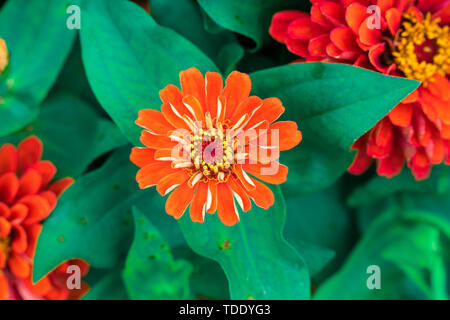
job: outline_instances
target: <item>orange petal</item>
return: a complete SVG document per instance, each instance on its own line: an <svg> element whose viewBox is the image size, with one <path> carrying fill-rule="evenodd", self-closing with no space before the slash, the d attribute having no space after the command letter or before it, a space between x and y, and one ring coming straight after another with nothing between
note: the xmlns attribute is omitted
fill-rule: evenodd
<svg viewBox="0 0 450 320"><path fill-rule="evenodd" d="M387 25L391 34L391 35L395 35L400 26L402 18L402 12L396 8L390 8L390 9L386 11L386 17Z"/></svg>
<svg viewBox="0 0 450 320"><path fill-rule="evenodd" d="M153 134L147 131L143 130L141 133L140 141L146 146L150 148L156 149L165 148L171 148L177 145L177 143L172 141L167 135L161 135Z"/></svg>
<svg viewBox="0 0 450 320"><path fill-rule="evenodd" d="M432 105L437 112L439 119L445 123L446 124L450 124L450 113L449 102L447 101L442 100L433 95L427 90L421 90L420 95L421 100L423 104L428 105L430 108Z"/></svg>
<svg viewBox="0 0 450 320"><path fill-rule="evenodd" d="M40 190L42 183L42 178L40 174L36 169L30 168L25 171L25 172L21 177L19 181L19 189L17 194L17 198L20 198L27 195L31 195L35 194Z"/></svg>
<svg viewBox="0 0 450 320"><path fill-rule="evenodd" d="M22 172L29 167L40 160L42 156L43 148L42 141L35 136L30 136L21 142L18 147L18 171Z"/></svg>
<svg viewBox="0 0 450 320"><path fill-rule="evenodd" d="M49 161L39 161L30 168L36 169L39 173L40 173L42 181L41 186L41 188L45 187L52 180L55 175L57 171L55 166Z"/></svg>
<svg viewBox="0 0 450 320"><path fill-rule="evenodd" d="M205 214L206 210L208 190L208 183L200 182L196 190L194 197L190 206L190 216L192 221L195 222L203 223L204 221Z"/></svg>
<svg viewBox="0 0 450 320"><path fill-rule="evenodd" d="M168 104L166 105L172 106L175 111L182 116L186 114L188 114L188 112L184 105L182 101L183 95L183 93L175 86L171 84L169 84L163 89L159 92L161 100L163 101L163 104ZM168 121L173 125L174 125L166 116L165 112L164 112L161 107L161 110Z"/></svg>
<svg viewBox="0 0 450 320"><path fill-rule="evenodd" d="M46 276L40 280L35 284L32 283L31 278L32 277L25 279L25 284L30 291L35 295L39 296L43 296L47 294L52 288L52 285L49 277L47 276Z"/></svg>
<svg viewBox="0 0 450 320"><path fill-rule="evenodd" d="M328 33L328 28L314 22L309 18L301 18L297 19L290 23L288 30L288 34L290 38L304 40L309 40L317 37L323 34Z"/></svg>
<svg viewBox="0 0 450 320"><path fill-rule="evenodd" d="M8 260L8 265L10 270L15 276L23 279L28 277L31 273L31 266L29 262L23 257L20 255L13 252L12 252Z"/></svg>
<svg viewBox="0 0 450 320"><path fill-rule="evenodd" d="M3 217L7 219L9 218L11 214L10 210L8 206L2 202L0 202L0 217Z"/></svg>
<svg viewBox="0 0 450 320"><path fill-rule="evenodd" d="M39 196L44 198L45 199L46 199L50 206L51 210L52 210L56 207L57 199L56 195L51 191L45 191L38 194Z"/></svg>
<svg viewBox="0 0 450 320"><path fill-rule="evenodd" d="M269 98L265 99L264 98L261 108L259 108L251 118L246 127L247 128L251 128L262 121L266 120L271 123L278 119L284 111L285 109L283 106L281 101L277 98Z"/></svg>
<svg viewBox="0 0 450 320"><path fill-rule="evenodd" d="M225 119L230 119L235 110L241 101L245 99L249 96L251 89L251 82L250 78L247 74L241 73L237 71L233 71L227 78L225 87L222 95L226 97L226 110Z"/></svg>
<svg viewBox="0 0 450 320"><path fill-rule="evenodd" d="M9 204L13 201L16 196L19 189L19 181L15 173L11 172L3 174L0 178L0 202L5 202L3 203Z"/></svg>
<svg viewBox="0 0 450 320"><path fill-rule="evenodd" d="M210 181L208 184L207 202L206 206L206 210L209 214L213 214L216 212L217 208L217 183L213 181Z"/></svg>
<svg viewBox="0 0 450 320"><path fill-rule="evenodd" d="M268 135L269 133L268 144L271 140L270 135L271 130L279 130L279 151L283 151L291 149L300 143L302 139L302 135L298 128L297 124L292 121L281 121L274 123L270 126Z"/></svg>
<svg viewBox="0 0 450 320"><path fill-rule="evenodd" d="M437 97L441 98L443 100L450 100L450 81L445 77L439 74L436 74L433 79L435 81L429 81L427 89L429 89L431 93ZM450 9L450 4L449 7Z"/></svg>
<svg viewBox="0 0 450 320"><path fill-rule="evenodd" d="M9 236L11 232L12 228L12 226L10 222L4 217L0 216L0 238L4 238L3 239Z"/></svg>
<svg viewBox="0 0 450 320"><path fill-rule="evenodd" d="M27 206L19 203L20 204L16 204L11 208L11 212L10 221L11 221L16 224L20 224L27 216L29 211Z"/></svg>
<svg viewBox="0 0 450 320"><path fill-rule="evenodd" d="M241 101L243 102L240 102L235 111L230 119L231 126L237 123L241 118L243 116L246 114L251 115L254 111L262 106L263 100L260 98L256 96L251 96Z"/></svg>
<svg viewBox="0 0 450 320"><path fill-rule="evenodd" d="M200 103L202 114L204 111L203 109L205 105L205 80L201 72L193 67L180 72L180 79L182 91L184 95L191 95L195 97Z"/></svg>
<svg viewBox="0 0 450 320"><path fill-rule="evenodd" d="M254 179L252 179L253 183L255 184L255 188L252 190L247 190L248 195L252 198L256 205L267 210L268 209L274 204L274 196L271 190L264 184Z"/></svg>
<svg viewBox="0 0 450 320"><path fill-rule="evenodd" d="M194 121L199 121L203 123L204 121L204 112L202 106L200 102L195 96L191 95L187 95L183 98L183 102L192 115L194 119Z"/></svg>
<svg viewBox="0 0 450 320"><path fill-rule="evenodd" d="M413 106L412 104L407 104L401 103L398 105L389 113L389 117L393 124L397 126L404 127L409 126L411 123L412 116Z"/></svg>
<svg viewBox="0 0 450 320"><path fill-rule="evenodd" d="M35 247L36 249L37 240L42 230L42 225L40 224L33 224L33 225L26 227L26 229L28 236L28 244L26 254L29 257L34 257Z"/></svg>
<svg viewBox="0 0 450 320"><path fill-rule="evenodd" d="M251 202L249 198L247 193L238 181L234 177L230 177L227 183L228 183L229 186L232 192L234 197L240 206L243 211L246 212L250 210L251 208Z"/></svg>
<svg viewBox="0 0 450 320"><path fill-rule="evenodd" d="M10 172L15 172L17 167L17 152L14 146L10 144L4 144L0 149L0 177L3 173Z"/></svg>
<svg viewBox="0 0 450 320"><path fill-rule="evenodd" d="M382 38L381 30L376 28L372 29L369 28L369 19L372 19L372 17L368 17L360 26L358 34L359 34L359 40L364 44L368 46L372 46L381 43L382 41L381 36Z"/></svg>
<svg viewBox="0 0 450 320"><path fill-rule="evenodd" d="M367 7L366 7L356 1L348 6L346 10L345 17L347 23L356 35L358 33L361 25L368 15L367 11Z"/></svg>
<svg viewBox="0 0 450 320"><path fill-rule="evenodd" d="M287 178L288 171L287 167L281 164L276 161L274 161L268 164L260 164L262 163L254 164L243 164L243 170L257 178L265 182L272 184L281 184L285 182Z"/></svg>
<svg viewBox="0 0 450 320"><path fill-rule="evenodd" d="M246 172L244 171L243 170L241 165L236 165L233 171L233 172L236 176L240 182L248 192L255 189L256 187L252 178L248 176Z"/></svg>
<svg viewBox="0 0 450 320"><path fill-rule="evenodd" d="M157 190L162 196L166 195L189 179L189 177L184 170L182 170L170 174L161 178L157 184Z"/></svg>
<svg viewBox="0 0 450 320"><path fill-rule="evenodd" d="M155 162L154 155L155 157L155 150L153 149L137 147L133 147L130 156L130 161L137 166L142 168L143 167L151 163Z"/></svg>
<svg viewBox="0 0 450 320"><path fill-rule="evenodd" d="M49 186L48 190L53 192L57 197L60 197L62 193L64 193L75 181L73 178L67 177L54 182Z"/></svg>
<svg viewBox="0 0 450 320"><path fill-rule="evenodd" d="M45 198L38 196L34 195L30 195L22 198L18 203L23 204L28 207L28 214L26 218L23 223L25 225L31 225L39 222L43 220L48 217L51 212L51 206Z"/></svg>
<svg viewBox="0 0 450 320"><path fill-rule="evenodd" d="M136 179L138 183L140 188L143 189L156 185L160 179L181 169L173 169L169 163L165 162L154 162L142 168L137 172Z"/></svg>
<svg viewBox="0 0 450 320"><path fill-rule="evenodd" d="M176 219L179 219L183 215L192 199L194 195L194 189L189 187L186 181L173 191L169 196L166 202L165 207L167 213L172 216Z"/></svg>
<svg viewBox="0 0 450 320"><path fill-rule="evenodd" d="M0 300L8 300L9 296L9 287L8 280L4 273L0 269Z"/></svg>
<svg viewBox="0 0 450 320"><path fill-rule="evenodd" d="M167 103L165 103L161 106L161 110L163 114L166 119L173 127L178 128L189 129L188 125L185 122L182 117L187 114L187 109L186 112L180 113L171 105Z"/></svg>
<svg viewBox="0 0 450 320"><path fill-rule="evenodd" d="M215 72L207 72L205 78L206 76L206 106L205 111L210 111L212 118L215 118L217 115L217 104L218 98L221 94L223 89L223 82L222 78L220 74Z"/></svg>
<svg viewBox="0 0 450 320"><path fill-rule="evenodd" d="M239 222L239 215L236 207L234 201L232 192L226 183L219 183L217 186L218 197L217 212L220 220L227 226L231 226Z"/></svg>
<svg viewBox="0 0 450 320"><path fill-rule="evenodd" d="M402 100L402 103L411 103L416 102L419 96L419 89L418 91L417 89L412 92L406 97Z"/></svg>
<svg viewBox="0 0 450 320"><path fill-rule="evenodd" d="M342 51L347 52L360 52L361 50L357 44L356 41L356 37L351 28L347 27L343 27L339 28L336 28L331 31L330 36L331 41Z"/></svg>
<svg viewBox="0 0 450 320"><path fill-rule="evenodd" d="M19 254L24 253L27 248L27 235L24 229L21 225L17 225L13 226L13 235L11 245L12 250L16 253Z"/></svg>
<svg viewBox="0 0 450 320"><path fill-rule="evenodd" d="M151 109L144 109L139 111L138 118L135 122L138 125L154 133L159 134L166 134L170 130L174 130L173 126L169 123L161 112L157 110Z"/></svg>

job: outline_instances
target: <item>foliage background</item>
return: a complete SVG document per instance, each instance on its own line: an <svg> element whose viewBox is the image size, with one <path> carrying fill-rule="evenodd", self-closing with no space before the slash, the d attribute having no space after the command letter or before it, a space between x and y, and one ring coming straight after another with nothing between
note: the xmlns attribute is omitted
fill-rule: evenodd
<svg viewBox="0 0 450 320"><path fill-rule="evenodd" d="M76 257L86 259L93 267L87 277L92 289L85 299L311 299L447 299L449 293L450 179L447 167L436 167L428 180L416 183L407 170L392 180L375 176L373 170L358 178L344 173L352 159L351 145L419 84L412 81L390 77L350 66L317 63L289 64L296 58L270 38L267 31L273 12L286 9L309 9L307 0L197 0L150 0L151 15L136 4L125 0L10 0L0 7L0 36L6 40L11 56L11 64L0 79L0 142L16 142L33 133L44 141L44 158L52 161L58 169L58 176L73 176L77 181L60 199L57 207L45 224L39 241L34 264L34 279L38 279L65 260ZM279 96L286 108L283 118L297 121L305 139L299 146L281 157L281 161L289 166L288 182L281 187L274 187L275 205L267 211L254 207L235 227L225 227L215 216L208 216L204 224L193 224L186 215L178 222L164 213L164 200L153 190L139 190L134 178L137 170L128 159L131 146L138 145L139 129L134 123L139 109L160 107L158 91L169 83L178 84L178 72L192 66L207 71L219 71L225 76L234 69L251 74L253 94L263 97ZM66 7L72 4L81 6L81 30L68 30ZM369 290L366 285L369 265L380 265L382 290Z"/></svg>

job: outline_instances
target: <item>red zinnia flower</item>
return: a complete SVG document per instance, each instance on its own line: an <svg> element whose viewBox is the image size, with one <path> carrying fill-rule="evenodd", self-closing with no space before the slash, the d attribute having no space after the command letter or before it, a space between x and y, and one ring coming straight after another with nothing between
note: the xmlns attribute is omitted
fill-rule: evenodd
<svg viewBox="0 0 450 320"><path fill-rule="evenodd" d="M430 174L431 166L445 161L450 164L450 83L449 79L450 65L450 0L314 0L310 15L296 11L286 11L275 14L270 29L271 35L277 40L286 44L290 51L303 57L308 61L323 61L347 63L378 71L389 75L400 76L421 81L422 85L395 108L371 130L359 139L353 146L358 152L353 163L349 169L350 173L361 174L367 169L375 158L378 174L389 177L399 174L406 161L416 179L424 179Z"/></svg>
<svg viewBox="0 0 450 320"><path fill-rule="evenodd" d="M58 198L73 182L73 178L65 178L51 183L56 171L55 166L50 162L41 160L43 149L42 143L38 138L31 136L20 143L17 149L12 144L4 144L0 149L0 299L21 298L20 290L26 283L30 283L33 257L37 239L42 227L41 223L51 212L55 206Z"/></svg>
<svg viewBox="0 0 450 320"><path fill-rule="evenodd" d="M166 202L166 212L176 218L180 218L190 203L190 216L193 221L203 222L205 212L212 214L217 210L220 220L227 225L232 225L240 220L234 201L235 198L245 213L251 206L250 197L258 206L267 209L274 203L274 197L270 189L258 180L273 184L282 184L286 179L288 168L278 163L279 151L291 149L301 141L301 134L295 122L287 121L275 122L284 111L281 101L276 98L261 99L255 96L250 96L251 82L248 75L235 71L229 75L224 89L220 74L208 71L205 78L196 68L180 72L181 90L171 84L159 92L162 100L161 112L151 109L140 110L136 123L147 130L142 131L141 142L148 148L133 148L130 158L132 162L141 168L136 177L141 189L154 186L163 197L171 192ZM278 135L280 140L273 142ZM252 178L249 173L260 180ZM276 169L269 172L270 168Z"/></svg>

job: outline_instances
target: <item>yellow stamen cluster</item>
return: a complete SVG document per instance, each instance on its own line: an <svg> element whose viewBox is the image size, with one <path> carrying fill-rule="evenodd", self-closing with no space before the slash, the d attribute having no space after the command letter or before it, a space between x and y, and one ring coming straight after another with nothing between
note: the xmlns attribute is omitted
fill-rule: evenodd
<svg viewBox="0 0 450 320"><path fill-rule="evenodd" d="M2 238L0 235L0 252L3 252L7 259L9 255L11 249L10 246L11 239L9 237L5 238Z"/></svg>
<svg viewBox="0 0 450 320"><path fill-rule="evenodd" d="M403 17L404 19L399 36L398 43L392 54L398 67L404 74L408 78L420 81L426 86L428 82L433 81L433 77L438 73L444 76L450 72L450 35L449 26L439 26L440 18L432 19L429 12L423 21L419 22L414 14L410 13L406 13ZM417 46L422 46L427 40L433 40L436 47L436 51L431 62L423 61L419 61L415 51ZM423 49L426 52L431 52L431 48L425 46Z"/></svg>
<svg viewBox="0 0 450 320"><path fill-rule="evenodd" d="M6 44L4 40L0 38L0 74L4 71L9 63L9 55L8 50Z"/></svg>
<svg viewBox="0 0 450 320"><path fill-rule="evenodd" d="M230 138L226 136L225 131L221 124L219 123L217 128L211 127L199 130L191 135L191 160L195 168L188 169L194 174L201 172L203 175L204 180L211 180L226 181L231 173L231 169L234 162L234 151L233 144ZM205 152L205 148L215 149L215 154L209 157L210 149Z"/></svg>

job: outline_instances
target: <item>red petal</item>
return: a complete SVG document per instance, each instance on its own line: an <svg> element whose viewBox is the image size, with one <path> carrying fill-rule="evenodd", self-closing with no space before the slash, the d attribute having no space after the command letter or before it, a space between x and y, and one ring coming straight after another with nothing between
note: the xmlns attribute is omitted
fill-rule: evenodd
<svg viewBox="0 0 450 320"><path fill-rule="evenodd" d="M344 26L345 24L345 9L343 5L328 1L329 2L323 1L325 2L320 2L320 10L323 15L335 26Z"/></svg>
<svg viewBox="0 0 450 320"><path fill-rule="evenodd" d="M20 187L19 185L19 190L16 198L20 198L27 195L31 195L35 194L40 190L42 183L42 178L40 174L36 169L30 168L29 167L21 177L19 181Z"/></svg>
<svg viewBox="0 0 450 320"><path fill-rule="evenodd" d="M308 45L308 41L306 40L301 40L289 38L287 38L286 41L286 45L288 50L293 53L302 57L307 57L309 56Z"/></svg>
<svg viewBox="0 0 450 320"><path fill-rule="evenodd" d="M289 25L288 32L290 38L304 40L309 40L317 37L323 34L328 33L328 29L316 23L312 22L310 18L301 18L294 21Z"/></svg>
<svg viewBox="0 0 450 320"><path fill-rule="evenodd" d="M23 198L18 203L23 204L28 207L28 214L26 218L23 223L25 225L31 225L39 222L47 218L50 213L52 208L46 199L42 197L34 195L30 195Z"/></svg>
<svg viewBox="0 0 450 320"><path fill-rule="evenodd" d="M226 226L231 226L239 222L239 215L234 201L232 192L226 183L220 183L217 185L218 199L217 212L220 219Z"/></svg>
<svg viewBox="0 0 450 320"><path fill-rule="evenodd" d="M390 8L386 13L386 17L387 25L391 34L392 35L396 35L397 31L400 26L402 18L402 14L401 11L396 8Z"/></svg>
<svg viewBox="0 0 450 320"><path fill-rule="evenodd" d="M309 44L308 45L308 50L311 56L317 56L324 57L327 55L326 50L326 48L330 41L330 38L328 34L325 34L310 40Z"/></svg>
<svg viewBox="0 0 450 320"><path fill-rule="evenodd" d="M276 40L280 42L284 43L287 36L287 32L289 24L294 20L301 18L307 18L308 14L300 11L292 10L288 10L286 11L282 11L274 14L269 30L270 35Z"/></svg>
<svg viewBox="0 0 450 320"><path fill-rule="evenodd" d="M15 173L11 172L3 174L0 178L0 201L5 203L8 204L12 203L12 202L15 198L19 189L19 181Z"/></svg>
<svg viewBox="0 0 450 320"><path fill-rule="evenodd" d="M367 7L364 6L359 3L356 2L347 7L346 11L345 16L346 21L355 34L358 34L361 25L368 16L369 15L367 12Z"/></svg>
<svg viewBox="0 0 450 320"><path fill-rule="evenodd" d="M13 235L11 245L11 247L14 252L19 254L24 253L27 248L27 235L23 227L19 225L15 225L14 227L13 225Z"/></svg>
<svg viewBox="0 0 450 320"><path fill-rule="evenodd" d="M362 43L368 46L372 46L381 43L382 39L381 29L374 28L372 29L369 28L369 25L372 25L372 21L374 18L370 16L370 17L366 18L360 26L358 34L359 34L359 38Z"/></svg>
<svg viewBox="0 0 450 320"><path fill-rule="evenodd" d="M333 43L342 51L353 52L360 52L361 50L357 44L356 41L356 37L351 28L345 27L341 27L343 28L334 28L330 34L330 38Z"/></svg>
<svg viewBox="0 0 450 320"><path fill-rule="evenodd" d="M49 161L39 161L30 168L32 168L36 170L40 173L42 182L41 184L41 188L43 188L52 180L55 175L57 171L55 166Z"/></svg>
<svg viewBox="0 0 450 320"><path fill-rule="evenodd" d="M205 79L202 74L198 69L192 67L180 73L180 80L182 91L184 96L191 95L195 97L200 103L201 110L203 115L205 103Z"/></svg>
<svg viewBox="0 0 450 320"><path fill-rule="evenodd" d="M215 72L207 72L205 76L206 80L206 106L205 110L210 112L213 119L217 116L217 107L218 97L222 94L223 86L223 82L222 78L220 74Z"/></svg>
<svg viewBox="0 0 450 320"><path fill-rule="evenodd" d="M4 144L0 149L0 177L3 173L10 172L15 172L17 167L17 152L14 146L10 144Z"/></svg>
<svg viewBox="0 0 450 320"><path fill-rule="evenodd" d="M411 104L407 104L401 103L395 107L388 115L393 124L397 126L404 127L409 126L411 123L412 116L413 110L413 105Z"/></svg>
<svg viewBox="0 0 450 320"><path fill-rule="evenodd" d="M30 136L21 142L18 147L18 170L23 173L26 169L40 160L42 156L43 149L43 145L40 139L35 136Z"/></svg>
<svg viewBox="0 0 450 320"><path fill-rule="evenodd" d="M190 216L192 221L195 222L203 223L206 210L208 189L208 183L200 182L197 188L193 199L190 206Z"/></svg>

